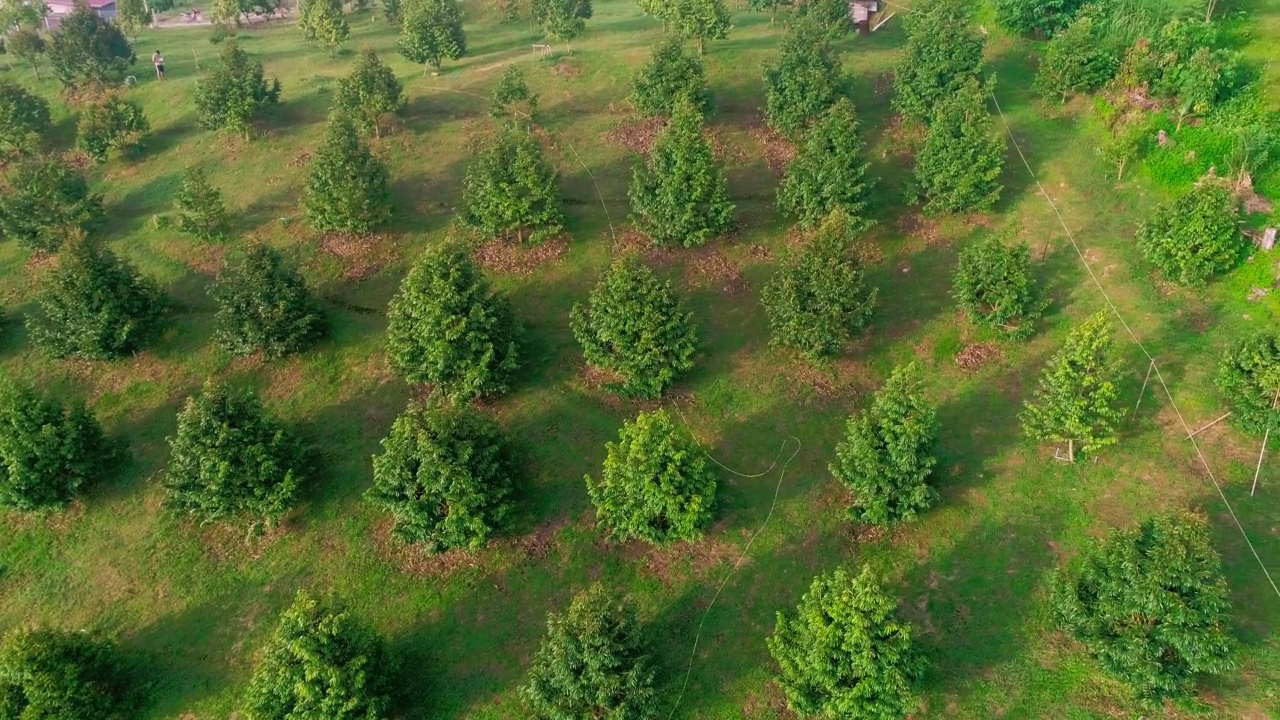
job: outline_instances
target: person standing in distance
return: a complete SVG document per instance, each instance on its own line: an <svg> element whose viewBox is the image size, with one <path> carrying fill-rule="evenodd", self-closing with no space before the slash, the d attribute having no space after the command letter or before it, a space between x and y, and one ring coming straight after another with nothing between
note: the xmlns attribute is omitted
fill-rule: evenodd
<svg viewBox="0 0 1280 720"><path fill-rule="evenodd" d="M159 50L156 50L153 54L152 58L153 64L155 68L157 79L161 80L165 80L165 74L164 59Z"/></svg>

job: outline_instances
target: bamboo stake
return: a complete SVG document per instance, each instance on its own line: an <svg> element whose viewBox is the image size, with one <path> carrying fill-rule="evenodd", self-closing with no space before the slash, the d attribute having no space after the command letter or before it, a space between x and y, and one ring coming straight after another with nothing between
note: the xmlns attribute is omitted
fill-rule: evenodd
<svg viewBox="0 0 1280 720"><path fill-rule="evenodd" d="M1215 425L1231 415L1233 413L1229 412L1188 435L1186 439L1190 439L1201 433L1203 431Z"/></svg>

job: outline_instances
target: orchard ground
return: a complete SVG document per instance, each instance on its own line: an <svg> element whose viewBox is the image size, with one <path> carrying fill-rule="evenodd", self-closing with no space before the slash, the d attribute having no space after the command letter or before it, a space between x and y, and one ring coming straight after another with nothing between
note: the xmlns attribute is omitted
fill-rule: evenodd
<svg viewBox="0 0 1280 720"><path fill-rule="evenodd" d="M338 594L386 635L402 662L396 712L405 718L520 718L516 691L545 628L545 616L595 579L629 595L639 605L668 705L681 690L695 632L718 586L779 497L771 519L708 615L677 718L786 717L765 643L777 609L792 608L817 572L870 562L900 601L932 666L921 688L927 717L1116 717L1143 713L1047 616L1046 580L1053 568L1106 528L1179 506L1203 508L1225 563L1241 646L1238 671L1203 684L1203 717L1262 718L1280 714L1280 602L1198 461L1162 388L1150 385L1116 446L1075 467L1022 438L1016 416L1043 363L1074 324L1104 303L1011 145L1002 199L993 213L934 221L902 201L911 159L889 106L890 72L903 38L897 19L870 37L839 41L879 185L875 229L859 241L881 299L868 333L830 367L814 368L787 352L771 349L758 293L793 236L774 210L774 144L763 130L761 65L774 58L780 33L764 15L737 10L729 39L709 43L705 59L716 106L708 127L726 167L741 229L703 249L648 252L650 261L683 291L702 333L696 367L661 403L678 410L714 458L742 474L721 473L715 524L701 542L660 549L606 542L596 528L583 477L597 471L623 420L652 405L619 400L586 371L568 325L569 306L586 297L615 251L637 243L627 228L627 186L636 157L620 140L638 135L624 103L632 75L662 31L628 0L604 0L581 39L543 59L530 52L542 38L522 22L503 24L473 1L465 6L469 56L433 76L397 56L393 30L367 12L352 17L352 37L338 57L304 43L292 25L240 33L239 42L284 84L282 100L248 143L198 129L193 98L198 76L217 60L206 28L152 30L138 38L137 84L126 95L143 103L154 130L138 160L114 160L90 171L107 200L110 244L163 284L178 306L165 337L136 358L112 363L48 361L33 350L20 323L46 265L12 242L0 244L0 300L11 314L0 338L3 371L69 396L85 396L131 459L66 513L34 517L0 513L0 630L38 622L98 627L118 637L152 683L143 718L227 718L239 705L256 652L298 587ZM383 351L386 305L415 256L447 235L474 140L495 126L487 115L489 92L512 62L524 67L539 104L540 135L559 171L568 217L566 238L531 254L488 253L496 285L509 294L528 329L523 371L511 394L483 405L527 452L531 478L521 491L516 531L483 551L428 558L393 544L387 518L360 497L371 482L371 456L415 391L391 376ZM1272 282L1279 256L1262 254L1202 292L1159 282L1133 243L1135 227L1162 198L1139 169L1119 183L1095 150L1102 136L1086 98L1060 108L1031 94L1035 47L992 30L986 52L1012 132L1131 327L1156 357L1188 424L1195 428L1225 412L1211 380L1230 340L1280 321L1278 294L1250 303L1250 288ZM209 375L256 387L270 410L298 427L317 449L316 472L281 531L252 538L243 527L198 527L164 509L160 480L179 406ZM883 533L855 527L845 517L846 496L826 469L846 422L898 362L920 361L940 416L939 504L915 522ZM298 204L308 156L318 145L333 91L364 45L374 47L403 80L409 101L398 128L373 144L392 168L396 214L390 228L372 238L319 238L306 228ZM279 362L229 358L211 344L214 303L206 291L229 245L267 241L300 262L330 311L334 334L314 351ZM948 293L960 245L1007 228L1029 243L1051 305L1030 342L996 342L965 324ZM1280 577L1280 457L1265 464L1257 497L1248 496L1260 444L1223 423L1200 435L1208 459L1264 563ZM157 227L189 163L205 168L233 209L235 242L206 245ZM1280 73L1266 64L1280 34L1280 6L1251 0L1237 25L1253 29L1245 55L1262 70L1272 106L1280 102ZM1136 406L1149 363L1123 335L1124 402ZM63 106L53 131L62 147L72 144L75 117ZM157 48L165 54L168 80L156 82L145 59ZM959 354L991 356L975 370L957 364ZM33 83L30 70L16 64L8 75ZM1170 705L1169 717L1196 714Z"/></svg>

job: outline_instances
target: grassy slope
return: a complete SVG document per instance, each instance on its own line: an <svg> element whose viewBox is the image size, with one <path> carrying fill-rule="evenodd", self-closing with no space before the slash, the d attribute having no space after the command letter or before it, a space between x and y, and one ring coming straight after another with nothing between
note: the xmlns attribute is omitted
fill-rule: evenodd
<svg viewBox="0 0 1280 720"><path fill-rule="evenodd" d="M215 52L203 32L163 31L138 43L144 57L158 44L168 58L169 82L153 82L142 65L134 96L145 103L157 135L135 164L114 162L97 173L114 220L111 243L166 285L181 307L171 330L151 352L121 363L54 363L34 354L17 322L0 338L0 366L66 394L86 395L134 460L72 511L49 519L0 515L0 629L33 622L97 625L117 634L148 666L156 688L145 718L226 717L250 673L253 653L299 585L337 592L378 625L405 659L401 702L404 717L501 718L520 715L514 695L548 612L595 578L626 591L639 603L654 642L667 702L680 687L694 629L737 553L765 517L780 478L774 470L752 478L722 474L721 508L714 529L701 544L658 552L601 541L593 528L582 476L599 465L604 444L636 409L588 386L568 328L567 309L584 296L610 256L610 223L620 229L632 157L606 136L622 119L628 77L659 32L623 0L600 3L571 64L581 73L556 73L526 50L537 39L522 26L468 20L472 56L426 78L395 55L385 26L356 19L351 47L374 45L405 79L410 101L403 131L380 141L379 150L391 161L400 214L375 253L382 270L362 280L345 280L343 263L296 223L304 154L315 147L335 80L352 64L299 44L289 27L246 36L244 46L284 81L283 103L254 143L229 142L194 127L195 58L207 65ZM778 33L761 16L740 14L730 40L714 43L707 60L719 111L711 121L728 159L731 189L746 227L716 249L741 266L746 289L730 295L698 270L708 252L678 254L661 265L683 288L704 331L697 369L678 389L678 406L719 461L752 476L769 467L786 437L803 443L782 482L772 521L709 615L678 718L773 717L766 636L775 611L794 604L815 573L840 565L872 562L902 599L934 666L923 688L930 716L1100 717L1138 712L1081 651L1051 629L1043 603L1045 578L1060 558L1109 525L1131 522L1162 507L1204 506L1224 555L1242 639L1241 671L1207 687L1211 716L1263 717L1280 711L1276 600L1187 446L1168 403L1149 392L1122 441L1096 464L1067 467L1019 438L1016 413L1040 365L1073 322L1102 306L1043 199L1012 158L1006 193L994 216L972 220L913 224L914 213L900 206L905 157L882 129L890 114L885 74L902 39L896 20L873 37L842 44L874 155L874 170L883 177L881 227L865 241L882 293L876 325L844 360L822 372L771 349L756 297L773 264L747 248L762 245L776 256L786 230L772 210L773 180L752 132L761 122L759 68L772 55ZM570 214L571 247L564 259L532 274L497 278L514 299L532 337L527 371L516 392L492 405L511 434L526 444L537 472L526 492L516 538L442 568L384 551L385 522L359 498L369 481L369 458L411 391L388 374L381 349L385 320L380 314L415 253L442 238L457 199L469 137L487 125L485 98L503 63L518 62L540 94ZM1165 376L1192 426L1221 413L1210 379L1219 349L1244 330L1278 320L1244 301L1233 282L1214 287L1206 297L1157 290L1130 239L1137 221L1156 200L1139 176L1116 188L1094 152L1085 105L1048 109L1029 95L1032 51L1024 43L993 37L989 56L1001 83L997 94L1036 172L1143 341L1163 362ZM272 410L296 423L324 451L323 467L284 534L266 541L242 542L239 530L200 529L163 512L158 488L178 405L208 374L259 387ZM208 345L212 306L205 290L220 250L150 229L149 216L166 209L183 164L202 164L238 209L239 230L250 237L286 247L330 301L336 332L316 353L275 364L231 360ZM930 370L931 395L941 404L941 505L913 525L878 535L854 531L840 516L842 499L825 469L845 419L895 363L917 358ZM973 334L954 315L946 292L958 245L987 226L1013 227L1034 246L1053 301L1043 332L1026 344L1003 344L1003 359L970 376L950 358ZM1246 496L1257 444L1222 426L1205 434L1209 458L1263 558L1279 559L1274 467L1264 476L1263 494ZM0 245L0 300L12 313L24 313L40 270L12 243ZM1264 62L1266 40L1276 38L1277 10L1257 0L1259 38L1249 51ZM1147 366L1126 344L1126 402L1134 403ZM70 138L73 121L63 117L57 131Z"/></svg>

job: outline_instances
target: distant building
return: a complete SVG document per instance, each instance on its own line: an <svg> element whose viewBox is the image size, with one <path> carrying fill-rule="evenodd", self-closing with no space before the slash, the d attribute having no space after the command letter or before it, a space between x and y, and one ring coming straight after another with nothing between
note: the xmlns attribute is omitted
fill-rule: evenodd
<svg viewBox="0 0 1280 720"><path fill-rule="evenodd" d="M50 30L55 30L60 26L62 19L73 11L76 3L72 0L45 0L50 12L45 18L45 27ZM102 20L110 21L114 19L117 13L115 0L87 0L89 6Z"/></svg>
<svg viewBox="0 0 1280 720"><path fill-rule="evenodd" d="M861 34L867 34L870 30L871 15L879 11L879 0L849 0L848 5L848 12L850 20L858 27Z"/></svg>

